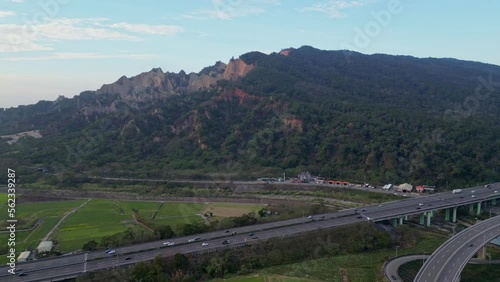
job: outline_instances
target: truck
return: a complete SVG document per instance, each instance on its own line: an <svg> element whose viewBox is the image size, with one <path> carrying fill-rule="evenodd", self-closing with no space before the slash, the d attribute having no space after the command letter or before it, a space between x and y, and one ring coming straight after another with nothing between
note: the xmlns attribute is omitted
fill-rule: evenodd
<svg viewBox="0 0 500 282"><path fill-rule="evenodd" d="M460 189L455 189L451 192L454 194L460 193L463 191Z"/></svg>

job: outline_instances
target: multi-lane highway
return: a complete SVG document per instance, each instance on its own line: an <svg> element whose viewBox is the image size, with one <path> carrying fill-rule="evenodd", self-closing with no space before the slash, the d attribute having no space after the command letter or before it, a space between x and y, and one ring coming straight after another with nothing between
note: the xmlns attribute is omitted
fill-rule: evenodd
<svg viewBox="0 0 500 282"><path fill-rule="evenodd" d="M22 272L26 272L28 276L20 277L6 273L6 269L2 268L0 280L5 281L43 281L58 278L66 278L73 277L85 271L93 271L120 265L130 264L140 261L150 260L157 255L166 256L170 256L179 253L201 252L244 245L272 238L286 237L304 232L350 224L365 221L352 214L347 216L330 218L321 219L321 216L314 216L319 220L315 221L307 220L308 222L265 230L251 229L247 227L243 228L232 229L227 234L225 231L213 232L211 237L206 234L201 234L169 240L171 242L176 242L174 246L164 247L163 241L151 243L155 247L146 251L140 251L136 253L130 253L130 247L117 249L115 254L110 255L105 253L104 251L92 252L87 255L87 261L85 266L85 254L76 255L54 259L42 260L36 262L19 264L18 267L22 267ZM201 239L195 242L188 242L188 240L199 236ZM221 244L225 240L231 241L228 245ZM208 246L202 246L202 243L208 243ZM231 235L233 231L238 232L234 235ZM245 230L250 230L247 232L242 232ZM250 232L255 235L250 235Z"/></svg>
<svg viewBox="0 0 500 282"><path fill-rule="evenodd" d="M488 242L497 237L500 233L500 216L497 216L481 222L462 231L447 241L436 250L432 254L422 267L415 278L415 282L456 282L460 281L460 274L463 269L472 256Z"/></svg>
<svg viewBox="0 0 500 282"><path fill-rule="evenodd" d="M21 277L7 273L8 267L0 267L0 281L41 281L53 278L75 276L83 272L86 264L86 271L93 271L118 265L134 263L141 260L149 260L158 255L166 256L178 253L184 253L213 250L226 246L222 246L222 241L228 238L231 242L231 246L260 241L270 238L288 236L321 228L328 228L365 221L379 221L419 213L426 211L443 209L492 199L500 198L500 182L488 186L480 186L467 189L463 189L461 193L455 194L448 192L397 201L388 203L315 216L316 222L306 217L293 219L277 222L234 228L229 232L219 231L171 239L176 245L164 248L163 241L158 241L128 246L116 249L116 254L110 255L102 251L90 252L86 255L82 254L71 255L17 264L29 275ZM193 242L187 241L195 237L200 237L201 241ZM250 238L249 233L254 233L260 238L256 239ZM206 247L201 246L202 241L209 243ZM230 235L234 231L237 235Z"/></svg>

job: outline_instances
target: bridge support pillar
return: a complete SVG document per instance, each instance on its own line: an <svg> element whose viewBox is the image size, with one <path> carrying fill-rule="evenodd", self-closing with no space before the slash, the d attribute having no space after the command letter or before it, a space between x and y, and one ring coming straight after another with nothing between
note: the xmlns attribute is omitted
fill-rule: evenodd
<svg viewBox="0 0 500 282"><path fill-rule="evenodd" d="M452 222L455 223L456 221L457 211L457 207L454 207L453 209L452 218Z"/></svg>
<svg viewBox="0 0 500 282"><path fill-rule="evenodd" d="M480 215L481 211L481 202L478 202L477 205L477 210L476 215Z"/></svg>
<svg viewBox="0 0 500 282"><path fill-rule="evenodd" d="M409 220L409 216L407 214L405 217L404 215L404 220L408 221Z"/></svg>
<svg viewBox="0 0 500 282"><path fill-rule="evenodd" d="M492 205L496 205L496 199L492 199Z"/></svg>
<svg viewBox="0 0 500 282"><path fill-rule="evenodd" d="M426 226L429 227L430 227L431 223L431 219L432 213L427 213L427 219Z"/></svg>
<svg viewBox="0 0 500 282"><path fill-rule="evenodd" d="M425 213L421 214L420 215L420 224L423 225L424 225L425 219Z"/></svg>
<svg viewBox="0 0 500 282"><path fill-rule="evenodd" d="M450 209L446 208L448 209L445 209L445 220L448 221L450 220Z"/></svg>
<svg viewBox="0 0 500 282"><path fill-rule="evenodd" d="M399 220L399 225L403 225L403 217L400 217Z"/></svg>
<svg viewBox="0 0 500 282"><path fill-rule="evenodd" d="M393 218L392 223L392 224L394 228L397 227L398 223L398 219L397 218Z"/></svg>
<svg viewBox="0 0 500 282"><path fill-rule="evenodd" d="M474 213L474 204L470 204L469 207L469 213L472 214Z"/></svg>

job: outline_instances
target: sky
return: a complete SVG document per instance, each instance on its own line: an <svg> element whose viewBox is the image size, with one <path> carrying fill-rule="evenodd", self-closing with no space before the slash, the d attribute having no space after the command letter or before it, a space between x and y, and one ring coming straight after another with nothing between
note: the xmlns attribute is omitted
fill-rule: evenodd
<svg viewBox="0 0 500 282"><path fill-rule="evenodd" d="M103 84L113 82L123 75L130 77L157 67L170 72L199 72L203 67L212 65L217 61L227 62L232 58L251 51L270 53L291 47L296 48L307 45L326 50L352 50L367 54L379 53L423 57L449 57L500 65L500 16L500 1L492 0L189 0L181 1L141 0L0 0L0 108L5 108L33 104L41 100L55 100L58 96L73 97L83 91L99 89Z"/></svg>

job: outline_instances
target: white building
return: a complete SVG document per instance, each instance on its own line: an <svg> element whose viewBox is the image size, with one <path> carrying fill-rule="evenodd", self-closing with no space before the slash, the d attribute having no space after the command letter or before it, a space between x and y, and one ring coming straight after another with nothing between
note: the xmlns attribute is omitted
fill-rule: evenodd
<svg viewBox="0 0 500 282"><path fill-rule="evenodd" d="M393 185L391 184L388 184L384 185L382 189L385 190L390 190L391 189Z"/></svg>
<svg viewBox="0 0 500 282"><path fill-rule="evenodd" d="M38 245L37 249L38 253L49 252L50 252L53 246L53 242L51 241L43 241Z"/></svg>
<svg viewBox="0 0 500 282"><path fill-rule="evenodd" d="M410 184L406 183L402 184L401 184L397 187L397 191L400 192L411 192L413 188L414 187Z"/></svg>
<svg viewBox="0 0 500 282"><path fill-rule="evenodd" d="M29 257L31 253L31 251L26 251L22 252L19 256L18 255L17 262L26 262Z"/></svg>

